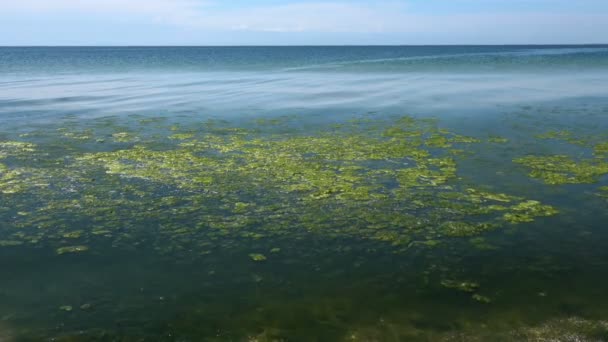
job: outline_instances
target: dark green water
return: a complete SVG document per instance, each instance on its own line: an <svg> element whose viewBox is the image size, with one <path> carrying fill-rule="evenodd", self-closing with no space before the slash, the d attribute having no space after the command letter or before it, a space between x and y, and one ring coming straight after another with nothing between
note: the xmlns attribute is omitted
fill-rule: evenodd
<svg viewBox="0 0 608 342"><path fill-rule="evenodd" d="M0 89L0 280L0 341L527 341L608 341L608 297L605 290L608 277L608 187L608 90L603 47L480 47L388 48L313 48L266 50L154 50L138 55L131 50L51 49L0 49L0 56L9 62ZM320 61L350 65L327 72L292 70L307 65L316 69ZM415 65L407 58L438 54L441 66ZM383 57L396 59L378 71L377 60ZM278 61L276 68L262 56L269 55ZM447 67L443 55L458 59ZM373 69L360 61L372 58ZM72 60L73 69L60 64Z"/></svg>

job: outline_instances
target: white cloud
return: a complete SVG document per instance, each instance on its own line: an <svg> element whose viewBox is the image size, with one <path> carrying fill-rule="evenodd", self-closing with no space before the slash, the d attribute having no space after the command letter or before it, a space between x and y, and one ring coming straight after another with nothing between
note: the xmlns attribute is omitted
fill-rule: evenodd
<svg viewBox="0 0 608 342"><path fill-rule="evenodd" d="M156 20L161 18L168 19L187 19L198 15L205 3L197 0L15 0L2 0L8 2L0 5L0 13L4 12L8 13L11 12L19 14L36 13L55 14L59 13L70 14L88 14L93 13L105 15L116 14L125 14L140 17L145 17Z"/></svg>
<svg viewBox="0 0 608 342"><path fill-rule="evenodd" d="M260 7L243 10L221 11L205 16L200 21L189 23L195 26L218 29L227 28L242 30L284 32L381 32L392 31L409 24L403 21L407 12L405 7L396 3L385 3L373 6L359 5L342 2L320 2L318 3L297 3L285 5Z"/></svg>
<svg viewBox="0 0 608 342"><path fill-rule="evenodd" d="M382 1L366 4L336 0L332 2L298 2L290 4L225 8L216 2L201 0L0 0L6 2L0 6L0 13L9 12L82 15L92 14L144 19L154 23L160 22L196 32L219 31L362 33L402 33L464 37L495 37L524 41L528 37L543 35L544 40L555 32L571 32L580 36L597 37L597 32L608 32L608 14L558 14L547 12L450 14L418 14L409 12L405 1ZM554 37L554 41L560 41L560 37Z"/></svg>
<svg viewBox="0 0 608 342"><path fill-rule="evenodd" d="M400 20L400 13L404 12L404 7L395 3L383 3L372 6L360 5L344 2L295 3L285 5L265 6L250 6L244 9L224 9L215 2L196 0L20 0L16 1L4 0L10 3L0 5L0 12L43 13L62 13L71 14L84 13L107 14L126 14L132 16L148 18L157 21L164 21L181 27L227 30L282 31L291 32L314 31L341 32L354 32L363 31L376 32L394 29L394 24Z"/></svg>
<svg viewBox="0 0 608 342"><path fill-rule="evenodd" d="M364 33L403 33L431 35L435 34L459 36L498 36L502 38L515 37L519 39L536 36L542 33L544 41L548 36L553 41L559 42L561 37L556 35L560 32L569 32L574 35L597 36L597 32L608 32L608 14L561 14L541 12L453 14L421 14L411 13L406 6L395 3L382 3L382 5L370 6L333 2L335 3L306 3L258 8L247 10L237 10L204 14L194 18L188 25L205 29L253 31L292 32Z"/></svg>

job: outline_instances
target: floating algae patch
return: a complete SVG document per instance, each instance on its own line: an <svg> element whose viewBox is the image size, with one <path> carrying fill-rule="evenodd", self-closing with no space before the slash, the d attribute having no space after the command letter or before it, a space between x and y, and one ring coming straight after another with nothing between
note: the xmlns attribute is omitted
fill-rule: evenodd
<svg viewBox="0 0 608 342"><path fill-rule="evenodd" d="M11 170L3 164L0 164L0 192L4 194L12 194L17 193L22 191L26 188L25 184L19 182L19 178L22 174L16 170Z"/></svg>
<svg viewBox="0 0 608 342"><path fill-rule="evenodd" d="M515 163L522 165L530 170L529 175L533 178L538 179L549 185L578 184L598 183L604 175L608 174L608 145L605 134L586 134L581 132L577 134L566 130L555 130L535 135L536 140L554 140L566 142L573 148L565 148L566 153L537 155L529 155L513 159Z"/></svg>
<svg viewBox="0 0 608 342"><path fill-rule="evenodd" d="M0 240L0 247L10 247L23 245L23 243L22 241L12 240Z"/></svg>
<svg viewBox="0 0 608 342"><path fill-rule="evenodd" d="M476 301L484 304L488 304L492 302L492 299L486 296L478 294L473 294L471 298Z"/></svg>
<svg viewBox="0 0 608 342"><path fill-rule="evenodd" d="M480 139L457 134L437 127L437 121L399 117L371 123L359 121L317 128L314 132L285 130L283 125L268 125L263 121L239 127L223 122L204 122L197 133L175 133L170 127L158 126L168 139L135 142L138 138L116 122L102 123L102 128L117 141L137 143L122 148L109 144L70 142L64 139L69 130L57 131L57 137L63 139L68 155L38 153L37 159L45 161L37 167L11 169L1 164L0 190L22 193L24 197L13 203L17 211L28 207L29 215L17 215L8 234L20 232L22 241L67 252L63 244L74 240L95 248L91 241L107 240L112 246L130 248L149 245L162 254L208 255L216 248L211 241L221 241L226 246L232 246L242 239L257 241L275 237L288 237L294 240L313 235L329 239L354 238L385 246L400 253L416 248L439 246L446 239L473 238L499 229L505 225L531 222L538 218L557 214L557 209L537 201L485 189L460 177L458 165L467 156L453 153L455 149L467 150L471 145L483 143ZM35 146L29 143L10 143L5 146L6 154L31 153ZM296 125L298 119L292 118L285 125ZM47 183L45 189L31 185Z"/></svg>
<svg viewBox="0 0 608 342"><path fill-rule="evenodd" d="M130 177L146 179L166 183L170 183L186 187L196 187L213 182L213 179L204 172L210 167L219 167L217 160L196 156L192 152L184 150L156 151L149 150L141 146L137 146L131 149L105 153L99 153L83 156L78 159L82 161L90 161L104 164L108 174L113 174L125 177Z"/></svg>
<svg viewBox="0 0 608 342"><path fill-rule="evenodd" d="M594 155L598 157L604 157L604 158L608 157L608 142L604 142L602 143L598 143L598 144L594 146Z"/></svg>
<svg viewBox="0 0 608 342"><path fill-rule="evenodd" d="M511 223L533 222L537 217L543 217L552 216L558 213L556 209L551 206L541 204L539 201L532 200L528 200L511 207L511 211L504 214L504 219Z"/></svg>
<svg viewBox="0 0 608 342"><path fill-rule="evenodd" d="M491 143L501 144L505 144L509 142L509 139L507 138L502 137L498 136L491 136L486 140Z"/></svg>
<svg viewBox="0 0 608 342"><path fill-rule="evenodd" d="M560 140L574 145L585 146L589 143L588 139L579 138L575 136L573 132L564 130L557 131L549 131L541 134L537 134L535 137L538 139L555 140Z"/></svg>
<svg viewBox="0 0 608 342"><path fill-rule="evenodd" d="M263 261L267 260L267 257L265 255L257 253L252 253L254 254L249 254L250 258L254 261Z"/></svg>
<svg viewBox="0 0 608 342"><path fill-rule="evenodd" d="M541 180L545 183L552 185L571 184L594 183L598 182L599 178L608 173L608 161L600 159L587 159L577 160L565 155L553 155L549 156L528 156L515 159L514 162L531 169L529 175L534 178Z"/></svg>
<svg viewBox="0 0 608 342"><path fill-rule="evenodd" d="M0 159L3 159L9 156L17 156L30 153L35 151L36 145L31 143L26 142L12 141L0 141Z"/></svg>
<svg viewBox="0 0 608 342"><path fill-rule="evenodd" d="M7 195L22 193L28 190L46 188L49 184L49 180L44 173L39 172L39 170L30 168L18 168L12 169L0 163L0 193Z"/></svg>
<svg viewBox="0 0 608 342"><path fill-rule="evenodd" d="M59 255L73 253L79 253L84 252L89 250L89 246L69 246L65 247L57 248L56 253Z"/></svg>
<svg viewBox="0 0 608 342"><path fill-rule="evenodd" d="M112 134L112 138L113 138L115 142L124 143L138 141L139 139L136 135L130 132L117 132Z"/></svg>
<svg viewBox="0 0 608 342"><path fill-rule="evenodd" d="M603 186L599 188L599 196L603 197L608 198L608 186Z"/></svg>
<svg viewBox="0 0 608 342"><path fill-rule="evenodd" d="M464 292L474 292L478 290L479 286L480 285L474 282L465 281L447 280L443 280L442 282L441 280L441 285L446 288L453 289Z"/></svg>

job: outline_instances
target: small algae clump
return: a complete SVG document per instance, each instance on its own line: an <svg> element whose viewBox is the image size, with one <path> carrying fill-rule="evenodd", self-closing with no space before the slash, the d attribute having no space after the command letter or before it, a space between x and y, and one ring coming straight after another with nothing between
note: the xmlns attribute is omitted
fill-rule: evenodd
<svg viewBox="0 0 608 342"><path fill-rule="evenodd" d="M533 222L535 218L540 217L546 217L555 215L559 212L554 208L548 205L544 205L537 201L531 200L527 200L529 201L522 202L511 208L512 212L505 213L503 217L505 221L512 223Z"/></svg>
<svg viewBox="0 0 608 342"><path fill-rule="evenodd" d="M23 245L23 243L22 241L12 240L0 240L0 247L5 247L18 246Z"/></svg>
<svg viewBox="0 0 608 342"><path fill-rule="evenodd" d="M442 286L451 289L453 289L464 292L474 292L479 288L479 284L478 284L474 282L463 281L449 280L442 280L441 283Z"/></svg>
<svg viewBox="0 0 608 342"><path fill-rule="evenodd" d="M77 230L79 231L74 231L63 234L63 237L66 238L72 239L76 239L80 238L83 234L84 232L81 230Z"/></svg>
<svg viewBox="0 0 608 342"><path fill-rule="evenodd" d="M509 139L503 137L497 136L491 136L488 138L488 142L493 143L500 144L504 144L509 142Z"/></svg>
<svg viewBox="0 0 608 342"><path fill-rule="evenodd" d="M542 134L538 134L535 136L537 139L552 140L557 140L566 142L570 144L581 146L586 146L588 143L588 139L579 138L574 136L574 133L566 130L552 130L554 131L549 131Z"/></svg>
<svg viewBox="0 0 608 342"><path fill-rule="evenodd" d="M115 142L124 143L133 142L139 140L138 137L131 133L127 132L116 132L118 133L113 133L112 136Z"/></svg>
<svg viewBox="0 0 608 342"><path fill-rule="evenodd" d="M248 256L254 261L258 262L267 260L267 257L265 255L257 253L248 254L250 255Z"/></svg>
<svg viewBox="0 0 608 342"><path fill-rule="evenodd" d="M494 193L483 191L477 189L471 188L466 189L470 200L475 203L484 203L490 201L509 203L519 199L519 198L500 193Z"/></svg>
<svg viewBox="0 0 608 342"><path fill-rule="evenodd" d="M473 246L481 250L493 250L497 249L497 247L487 242L485 238L481 237L474 237L476 238L471 238L469 241Z"/></svg>
<svg viewBox="0 0 608 342"><path fill-rule="evenodd" d="M440 230L447 236L460 237L474 236L479 235L484 232L497 228L493 225L488 223L477 223L459 222L449 221L444 223L440 226Z"/></svg>
<svg viewBox="0 0 608 342"><path fill-rule="evenodd" d="M234 206L234 212L237 213L242 213L247 211L247 210L250 206L250 204L241 202L237 202Z"/></svg>
<svg viewBox="0 0 608 342"><path fill-rule="evenodd" d="M481 303L488 304L492 302L492 301L489 297L478 294L473 294L471 298L476 301Z"/></svg>
<svg viewBox="0 0 608 342"><path fill-rule="evenodd" d="M176 134L171 135L167 138L171 139L176 140L185 140L192 139L195 135L191 133L178 133Z"/></svg>
<svg viewBox="0 0 608 342"><path fill-rule="evenodd" d="M62 247L57 249L56 252L59 255L71 253L77 253L84 252L89 250L89 247L87 246L68 246L66 247Z"/></svg>

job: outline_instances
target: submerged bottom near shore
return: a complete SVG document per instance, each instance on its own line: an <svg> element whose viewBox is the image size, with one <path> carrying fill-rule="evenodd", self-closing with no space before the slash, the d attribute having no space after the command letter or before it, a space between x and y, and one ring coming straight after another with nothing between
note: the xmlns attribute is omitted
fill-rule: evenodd
<svg viewBox="0 0 608 342"><path fill-rule="evenodd" d="M558 120L538 126L526 115L513 116L510 122L480 131L431 118L369 114L329 121L293 116L232 120L136 116L87 119L65 118L55 123L0 132L0 278L0 340L110 341L117 340L350 341L461 340L608 341L608 299L604 291L608 273L608 234L603 223L608 222L608 132L601 127L567 131Z"/></svg>

